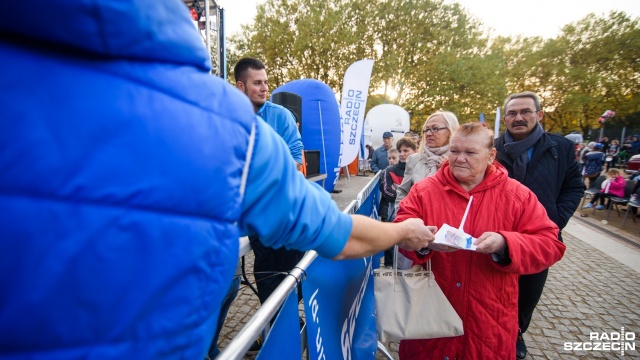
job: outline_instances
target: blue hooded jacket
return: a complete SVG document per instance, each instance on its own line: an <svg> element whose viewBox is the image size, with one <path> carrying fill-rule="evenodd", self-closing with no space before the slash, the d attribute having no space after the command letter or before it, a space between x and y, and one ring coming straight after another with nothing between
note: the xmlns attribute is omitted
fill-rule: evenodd
<svg viewBox="0 0 640 360"><path fill-rule="evenodd" d="M246 96L210 74L206 51L181 1L133 0L35 0L29 3L3 2L0 6L0 113L0 209L0 359L66 359L70 358L115 359L203 359L215 328L220 304L229 286L238 258L238 238L241 233L256 232L270 245L319 250L320 255L332 257L341 251L351 230L351 219L338 210L326 192L307 182L291 162L288 147L264 121L258 121ZM290 183L283 192L274 184Z"/></svg>
<svg viewBox="0 0 640 360"><path fill-rule="evenodd" d="M640 150L640 135L636 134L634 134L630 143L629 156L632 156L638 154ZM633 138L639 139L637 140L633 140Z"/></svg>

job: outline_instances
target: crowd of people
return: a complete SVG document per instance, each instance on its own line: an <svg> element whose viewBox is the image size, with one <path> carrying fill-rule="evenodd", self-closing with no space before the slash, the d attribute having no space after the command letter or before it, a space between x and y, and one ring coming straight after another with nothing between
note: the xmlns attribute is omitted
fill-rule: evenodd
<svg viewBox="0 0 640 360"><path fill-rule="evenodd" d="M454 113L439 111L429 116L422 127L422 135L416 152L400 163L382 170L380 184L384 203L395 199L394 207L381 211L381 216L390 221L400 221L417 217L438 228L445 224L458 226L470 197L475 197L464 231L477 238L478 251L474 254L432 243L420 251L400 251L415 264L424 265L430 258L438 282L465 324L465 335L460 339L440 339L401 341L400 357L414 359L447 358L525 358L528 352L524 337L545 284L549 266L561 258L564 251L561 232L577 207L585 189L580 165L576 160L573 143L561 136L545 133L539 123L544 115L538 95L530 92L511 94L504 103L506 131L494 142L493 134L480 123L460 125ZM397 142L397 149L405 148L409 154L414 147L405 145L412 138L410 134ZM393 263L388 250L383 261L386 266ZM524 220L541 216L541 221L533 225ZM494 291L485 294L486 288L498 290L500 299L493 297ZM497 326L485 326L493 322Z"/></svg>
<svg viewBox="0 0 640 360"><path fill-rule="evenodd" d="M587 162L586 154L591 151L597 150L604 154L605 158L602 162L606 172L612 167L617 167L621 168L625 167L632 156L640 154L640 135L636 134L625 138L623 143L621 144L619 139L614 139L609 142L608 136L603 137L597 141L591 141L587 143L581 142L576 144L575 156L583 168Z"/></svg>
<svg viewBox="0 0 640 360"><path fill-rule="evenodd" d="M604 201L613 197L624 198L628 196L625 192L627 180L635 181L635 185L628 197L634 202L638 199L637 191L640 187L640 177L635 173L631 174L626 180L624 176L627 169L627 164L631 157L640 153L640 135L636 134L625 138L622 145L617 138L610 141L606 136L594 141L577 143L575 147L575 156L579 163L584 181L587 187L593 189L598 187L598 191L582 209L589 209L594 208L598 210L610 209L611 201ZM589 216L584 213L579 216L586 217ZM636 214L636 207L631 210Z"/></svg>
<svg viewBox="0 0 640 360"><path fill-rule="evenodd" d="M371 171L380 172L381 220L341 213L325 190L307 181L300 171L303 145L293 115L285 108L268 101L268 70L258 58L241 58L235 66L235 88L209 74L209 57L185 12L181 2L148 0L86 3L79 0L37 1L33 5L48 15L32 27L24 27L18 3L2 5L0 52L13 65L2 67L3 118L20 120L0 122L3 147L0 205L7 215L0 223L0 263L3 268L0 316L0 353L27 358L216 358L219 333L239 286L238 237L248 235L256 257L254 266L260 302L264 302L283 278L271 274L287 274L309 248L330 259L360 258L385 251L384 266L391 266L394 245L415 266L431 262L438 284L465 324L463 337L401 341L399 354L402 359L524 359L528 353L525 336L546 281L549 268L563 257L562 231L580 202L586 186L606 170L608 191L593 198L587 207L603 208L606 197L619 193L622 176L616 165L640 151L640 136L625 141L602 139L577 150L569 139L545 132L539 122L545 117L539 97L533 92L512 93L503 103L506 131L498 137L479 122L461 124L451 111L436 111L426 119L419 134L408 132L394 143L393 133L385 131L380 148L367 147ZM435 231L446 224L456 227L465 218L462 230L476 238L477 251L460 250L435 243Z"/></svg>

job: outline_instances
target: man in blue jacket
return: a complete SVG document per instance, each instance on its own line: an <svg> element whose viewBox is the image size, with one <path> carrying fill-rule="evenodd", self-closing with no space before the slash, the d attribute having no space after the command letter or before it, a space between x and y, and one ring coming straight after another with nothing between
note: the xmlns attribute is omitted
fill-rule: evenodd
<svg viewBox="0 0 640 360"><path fill-rule="evenodd" d="M561 136L545 132L540 123L544 115L539 98L534 92L524 92L510 95L504 102L504 121L507 129L496 142L497 160L508 169L509 175L530 189L545 208L550 219L562 230L575 211L584 193L585 188L580 172L580 167L575 158L573 142ZM524 359L528 351L522 334L526 332L537 304L541 296L548 273L548 269L539 273L519 276L519 301L518 317L520 332L516 341L516 359ZM560 232L557 237L562 240Z"/></svg>
<svg viewBox="0 0 640 360"><path fill-rule="evenodd" d="M220 305L231 282L238 256L238 239L241 234L258 234L269 246L316 250L324 257L340 259L374 254L396 243L411 250L425 247L433 238L431 230L416 219L399 224L387 224L341 213L324 190L306 181L296 169L285 143L266 123L256 117L247 98L220 79L209 75L210 60L181 0L129 0L113 1L33 0L28 27L24 22L25 4L5 1L0 6L0 131L0 190L0 240L0 358L58 359L79 358L142 359L203 359L216 325Z"/></svg>
<svg viewBox="0 0 640 360"><path fill-rule="evenodd" d="M234 75L236 82L236 87L246 95L252 103L255 113L268 123L283 139L289 148L292 157L300 167L302 163L302 156L303 146L300 134L297 127L295 119L290 111L281 105L275 104L267 100L268 94L268 79L265 66L261 61L255 58L241 58L234 67Z"/></svg>
<svg viewBox="0 0 640 360"><path fill-rule="evenodd" d="M382 145L374 151L372 158L370 161L370 166L373 173L376 173L380 170L386 169L389 165L387 152L391 147L393 143L393 134L388 131L383 133L383 145Z"/></svg>
<svg viewBox="0 0 640 360"><path fill-rule="evenodd" d="M265 66L259 59L247 57L239 60L234 67L234 75L236 82L236 87L249 98L257 115L267 122L287 144L292 158L300 170L302 162L302 154L303 146L296 122L291 111L280 105L267 101L269 85ZM259 299L262 305L286 276L304 256L304 252L298 250L282 248L275 249L264 245L256 235L249 237L254 256L254 275ZM262 338L258 338L252 346L250 352L260 351ZM299 296L303 295L300 290Z"/></svg>

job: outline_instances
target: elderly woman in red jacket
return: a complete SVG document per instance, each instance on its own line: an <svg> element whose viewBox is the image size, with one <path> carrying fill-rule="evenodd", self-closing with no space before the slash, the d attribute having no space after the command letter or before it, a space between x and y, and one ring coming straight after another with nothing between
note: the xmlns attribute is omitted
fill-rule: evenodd
<svg viewBox="0 0 640 360"><path fill-rule="evenodd" d="M437 282L463 321L465 335L456 337L422 340L407 340L400 342L400 359L515 359L515 342L518 332L517 310L518 296L518 275L541 272L562 258L566 247L557 239L559 229L548 217L544 208L530 190L508 176L506 169L494 161L496 153L493 143L493 133L479 123L469 123L461 126L452 136L448 158L436 174L417 183L400 206L396 222L418 217L427 225L441 227L444 223L458 228L471 196L474 196L462 230L476 238L477 251L459 250L431 242L428 247L418 252L401 251L416 264L425 264L429 258Z"/></svg>

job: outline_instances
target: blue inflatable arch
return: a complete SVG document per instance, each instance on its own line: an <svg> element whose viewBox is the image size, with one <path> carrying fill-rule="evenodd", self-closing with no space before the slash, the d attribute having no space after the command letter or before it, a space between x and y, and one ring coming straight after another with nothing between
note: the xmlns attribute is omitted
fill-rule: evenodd
<svg viewBox="0 0 640 360"><path fill-rule="evenodd" d="M281 92L289 92L299 95L302 99L302 139L305 150L320 150L320 172L327 174L324 189L331 193L339 176L338 162L339 158L341 136L339 108L334 94L330 87L321 81L310 79L301 79L284 84L273 91L272 95Z"/></svg>

